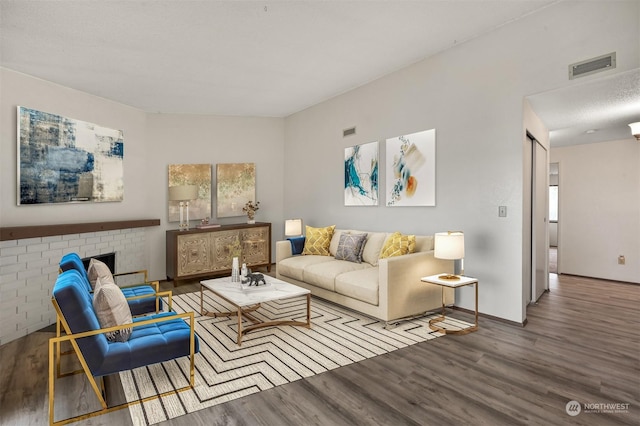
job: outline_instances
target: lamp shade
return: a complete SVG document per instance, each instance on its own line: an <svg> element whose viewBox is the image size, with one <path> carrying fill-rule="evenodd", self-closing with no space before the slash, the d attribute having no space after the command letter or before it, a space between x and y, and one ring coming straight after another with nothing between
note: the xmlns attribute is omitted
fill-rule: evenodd
<svg viewBox="0 0 640 426"><path fill-rule="evenodd" d="M198 197L198 187L195 185L182 185L178 186L173 186L169 187L169 201L184 201L193 200Z"/></svg>
<svg viewBox="0 0 640 426"><path fill-rule="evenodd" d="M640 122L633 122L635 123L630 123L629 126L631 128L631 132L634 137L638 140L640 140Z"/></svg>
<svg viewBox="0 0 640 426"><path fill-rule="evenodd" d="M435 233L435 240L434 257L441 259L455 260L464 258L464 236L463 232L455 231L448 231L448 232Z"/></svg>
<svg viewBox="0 0 640 426"><path fill-rule="evenodd" d="M302 235L302 219L288 219L290 220L285 220L285 236L287 237L294 236L298 236Z"/></svg>

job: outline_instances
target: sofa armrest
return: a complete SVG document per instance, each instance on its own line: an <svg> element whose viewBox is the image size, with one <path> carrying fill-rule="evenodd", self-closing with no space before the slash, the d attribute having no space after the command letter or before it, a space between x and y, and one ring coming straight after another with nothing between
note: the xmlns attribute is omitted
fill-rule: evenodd
<svg viewBox="0 0 640 426"><path fill-rule="evenodd" d="M280 240L276 242L276 265L282 260L293 256L291 242L287 240Z"/></svg>
<svg viewBox="0 0 640 426"><path fill-rule="evenodd" d="M379 294L381 303L387 303L386 311L389 320L400 318L433 309L441 306L441 288L419 281L423 277L445 272L453 273L453 261L434 258L434 251L427 252L420 252L379 260ZM445 290L445 304L454 304L454 291Z"/></svg>

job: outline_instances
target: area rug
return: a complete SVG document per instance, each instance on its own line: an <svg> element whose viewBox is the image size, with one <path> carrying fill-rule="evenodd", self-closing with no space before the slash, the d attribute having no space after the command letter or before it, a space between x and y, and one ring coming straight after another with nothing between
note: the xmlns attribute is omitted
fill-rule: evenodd
<svg viewBox="0 0 640 426"><path fill-rule="evenodd" d="M199 338L200 350L195 359L195 388L131 407L130 412L134 425L146 426L294 381L383 354L420 342L436 338L443 334L431 330L428 325L429 315L401 323L394 328L384 329L384 323L316 298L312 298L311 329L289 326L263 328L245 335L240 346L236 344L237 318L214 318L200 315L200 292L173 296L174 309L179 313L187 311L195 312L196 332ZM188 385L189 358L184 358L120 373L121 381L128 401L134 401ZM294 298L264 304L254 315L260 319L271 320L280 318L306 320L306 298ZM210 293L205 291L205 309L212 311L229 311L230 307ZM472 325L450 317L443 324L446 328L459 329Z"/></svg>

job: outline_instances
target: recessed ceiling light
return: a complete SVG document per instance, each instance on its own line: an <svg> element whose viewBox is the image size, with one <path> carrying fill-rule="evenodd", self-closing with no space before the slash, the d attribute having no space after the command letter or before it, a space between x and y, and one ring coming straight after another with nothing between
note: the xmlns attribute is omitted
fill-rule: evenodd
<svg viewBox="0 0 640 426"><path fill-rule="evenodd" d="M590 129L585 132L587 134L592 134L597 132L597 129Z"/></svg>

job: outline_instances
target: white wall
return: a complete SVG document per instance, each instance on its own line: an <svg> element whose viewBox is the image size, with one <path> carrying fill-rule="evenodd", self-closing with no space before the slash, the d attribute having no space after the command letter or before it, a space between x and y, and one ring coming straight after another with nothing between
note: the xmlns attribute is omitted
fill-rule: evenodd
<svg viewBox="0 0 640 426"><path fill-rule="evenodd" d="M167 192L169 164L212 163L214 175L216 163L256 162L257 182L257 196L262 205L256 216L258 221L272 221L274 239L283 234L283 161L284 118L230 117L148 114L133 108L6 69L0 67L0 87L2 91L0 102L0 227L152 218L161 218L161 227L147 228L147 243L145 249L145 260L152 279L165 279L165 230L177 228L177 224L168 223ZM15 109L19 105L123 130L125 143L124 166L125 193L123 202L90 204L28 205L16 206L17 113ZM245 217L223 219L219 223L235 223L245 221ZM215 195L214 193L212 215L215 221Z"/></svg>
<svg viewBox="0 0 640 426"><path fill-rule="evenodd" d="M551 149L551 161L559 163L559 254L561 273L615 280L640 283L640 145L631 135L628 139L608 142L555 148ZM626 257L626 265L619 265L617 259L620 254Z"/></svg>
<svg viewBox="0 0 640 426"><path fill-rule="evenodd" d="M617 32L621 38L638 37L638 2L568 2L555 5L497 30L289 117L286 122L285 157L285 216L302 217L308 225L330 225L361 229L429 233L451 229L464 230L466 247L465 272L480 279L479 308L481 312L521 323L526 315L523 298L523 98L528 95L572 84L567 78L567 64L615 50L616 46L603 45L598 31ZM343 207L343 153L345 147L432 128L436 129L437 148L436 207ZM637 48L618 52L618 72L639 67L640 62ZM474 307L471 292L461 292L455 303L470 310ZM385 146L381 144L381 201L386 189L384 160ZM357 126L356 136L342 138L342 128ZM498 218L499 205L508 206L508 218Z"/></svg>
<svg viewBox="0 0 640 426"><path fill-rule="evenodd" d="M275 261L275 241L283 236L283 178L284 160L282 155L284 139L284 118L229 117L198 115L150 114L147 119L148 157L150 163L146 184L151 188L148 209L161 219L161 228L151 230L149 238L151 243L150 270L156 279L165 279L165 229L177 229L178 223L168 223L168 165L173 164L212 164L212 220L222 224L246 222L246 216L216 219L216 163L256 163L256 196L261 206L256 215L256 221L272 222L272 261Z"/></svg>
<svg viewBox="0 0 640 426"><path fill-rule="evenodd" d="M9 70L0 67L0 226L16 226L121 220L130 219L156 218L157 215L147 209L149 192L143 183L147 174L146 135L146 114L139 110L101 98ZM124 151L124 201L115 203L82 204L26 205L18 206L16 202L17 192L17 106L23 106L101 125L106 127L123 130L125 140Z"/></svg>

